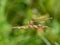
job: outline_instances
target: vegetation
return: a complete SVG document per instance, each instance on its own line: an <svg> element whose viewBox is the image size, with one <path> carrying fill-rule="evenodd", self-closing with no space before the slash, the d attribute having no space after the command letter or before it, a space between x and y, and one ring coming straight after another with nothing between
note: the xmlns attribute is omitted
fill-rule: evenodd
<svg viewBox="0 0 60 45"><path fill-rule="evenodd" d="M60 0L0 0L0 45L60 45Z"/></svg>

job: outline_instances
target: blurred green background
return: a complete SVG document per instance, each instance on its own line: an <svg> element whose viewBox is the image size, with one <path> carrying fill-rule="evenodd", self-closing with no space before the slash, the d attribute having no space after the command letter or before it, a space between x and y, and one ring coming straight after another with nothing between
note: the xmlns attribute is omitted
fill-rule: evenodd
<svg viewBox="0 0 60 45"><path fill-rule="evenodd" d="M0 45L60 45L60 0L0 0ZM43 26L47 26L47 28L43 29L44 28L39 29L41 28L37 29L33 28L23 29L14 28L12 27L18 26L22 26L29 25L28 21L29 23L29 21L37 19L37 21L39 17L39 20L41 18L43 20L45 21L42 21L40 20L35 23L34 21L34 25L38 25L38 24ZM42 32L36 30L46 30ZM51 18L53 19L48 19ZM45 18L46 20L44 20Z"/></svg>

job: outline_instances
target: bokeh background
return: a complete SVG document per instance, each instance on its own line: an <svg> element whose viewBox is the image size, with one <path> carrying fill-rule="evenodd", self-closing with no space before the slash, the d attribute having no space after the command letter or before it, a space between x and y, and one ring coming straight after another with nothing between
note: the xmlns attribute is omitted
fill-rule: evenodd
<svg viewBox="0 0 60 45"><path fill-rule="evenodd" d="M60 0L0 0L0 45L60 45ZM24 28L20 29L17 27L23 26L23 27L27 25L27 26L30 25L37 25L35 26L40 25L42 26L38 28L39 29L33 28ZM47 26L44 28L42 27ZM32 20L33 23L31 23ZM17 28L12 28L15 27Z"/></svg>

